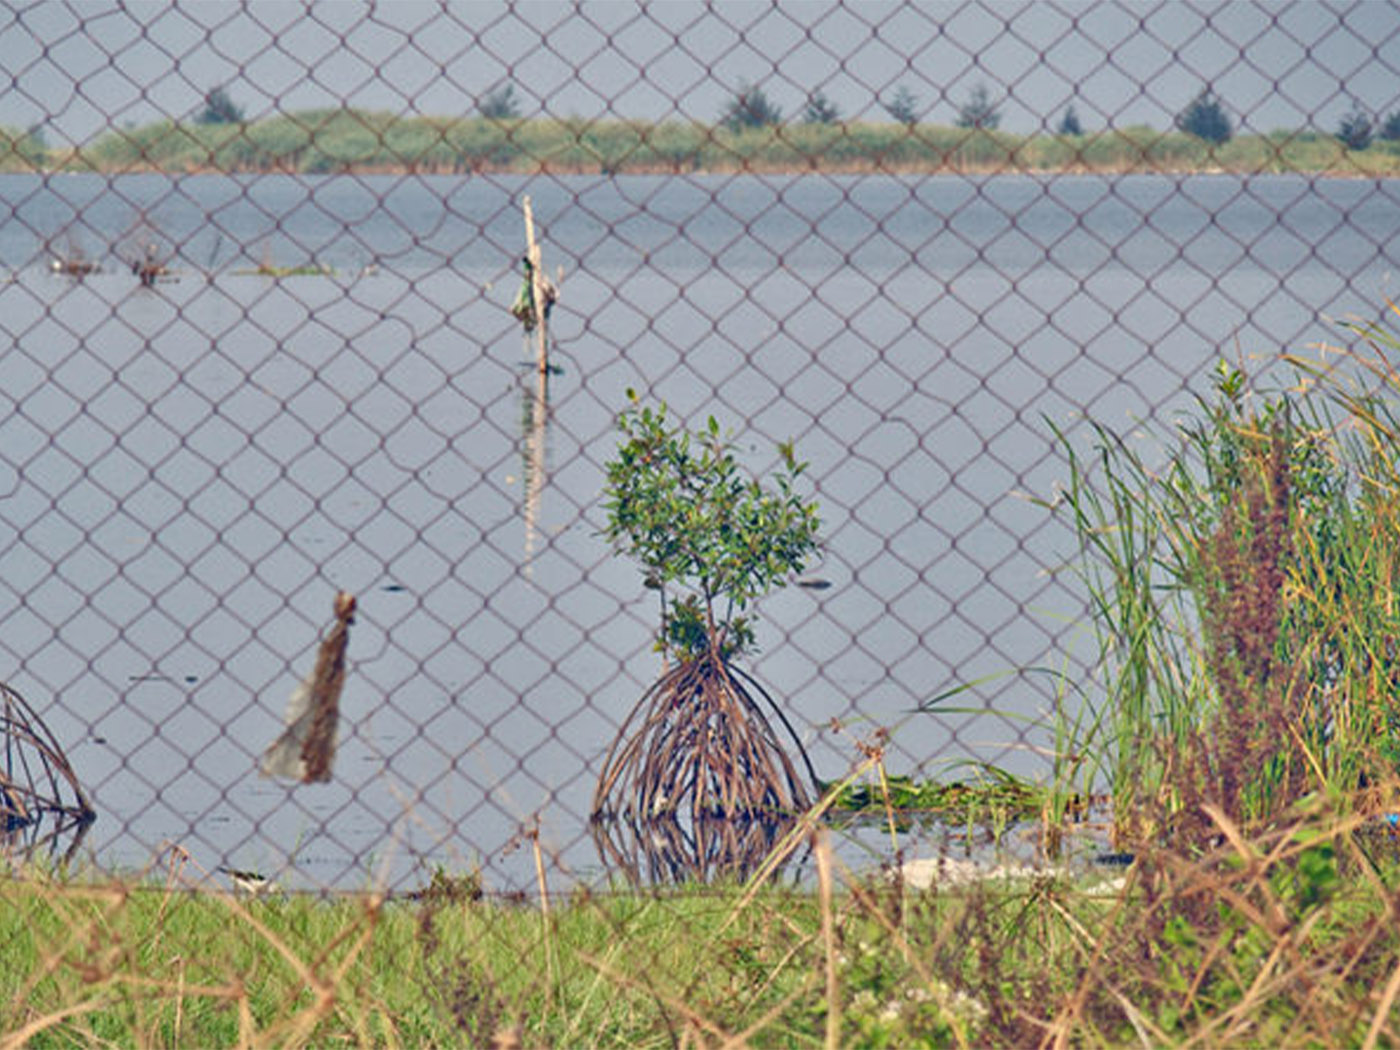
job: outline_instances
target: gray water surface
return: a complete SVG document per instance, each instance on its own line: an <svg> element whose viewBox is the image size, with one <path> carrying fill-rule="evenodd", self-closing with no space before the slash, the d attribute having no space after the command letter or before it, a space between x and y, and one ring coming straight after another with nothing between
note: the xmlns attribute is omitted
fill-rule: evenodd
<svg viewBox="0 0 1400 1050"><path fill-rule="evenodd" d="M0 327L0 676L41 710L101 811L88 843L104 861L142 866L165 841L183 843L202 864L277 869L291 885L416 884L425 865L482 863L491 886L529 885L534 861L511 844L536 814L560 875L592 878L599 863L584 827L599 766L617 726L662 666L649 647L657 608L637 569L606 549L600 495L615 415L633 387L695 425L712 413L734 432L751 467L771 469L777 440L795 439L823 517L825 592L790 588L764 602L753 671L787 707L822 777L837 778L859 758L854 738L892 727L891 771L952 775L973 758L1043 775L1048 686L1007 672L1034 666L1085 667L1094 657L1082 592L1060 569L1074 544L1028 495L1049 496L1067 469L1050 442L1050 421L1085 440L1085 415L1128 433L1187 407L1222 353L1267 370L1281 353L1339 336L1333 317L1379 314L1400 243L1400 193L1391 182L1225 177L273 177L1 176ZM310 666L338 587L359 595L334 783L295 788L257 778L256 756L278 734L286 698ZM564 267L546 427L528 428L532 352L507 309L518 287L523 195L531 195L549 270ZM154 237L178 278L141 290L122 259ZM999 714L910 715L921 701L990 675L958 700ZM77 246L105 270L79 282L49 273L49 255ZM533 440L545 443L538 521L524 520ZM265 259L284 266L321 262L333 275L268 278L246 272Z"/></svg>

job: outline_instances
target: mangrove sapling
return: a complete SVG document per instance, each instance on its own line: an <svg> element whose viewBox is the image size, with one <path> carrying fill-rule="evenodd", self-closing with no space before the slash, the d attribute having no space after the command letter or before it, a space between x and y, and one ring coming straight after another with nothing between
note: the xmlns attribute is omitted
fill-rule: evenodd
<svg viewBox="0 0 1400 1050"><path fill-rule="evenodd" d="M668 423L665 405L656 410L639 406L631 391L632 407L618 418L623 441L607 469L607 538L642 564L648 585L662 592L661 627L656 649L676 661L639 701L619 731L607 756L592 806L595 818L622 817L632 821L687 814L693 821L789 815L810 805L808 783L815 782L805 751L777 702L732 661L755 645L752 602L801 571L816 548L818 509L795 492L805 465L797 462L791 443L779 445L782 465L769 486L742 477L731 445L713 418L695 435ZM804 782L766 714L765 705L787 732L811 780ZM681 592L667 600L669 587Z"/></svg>

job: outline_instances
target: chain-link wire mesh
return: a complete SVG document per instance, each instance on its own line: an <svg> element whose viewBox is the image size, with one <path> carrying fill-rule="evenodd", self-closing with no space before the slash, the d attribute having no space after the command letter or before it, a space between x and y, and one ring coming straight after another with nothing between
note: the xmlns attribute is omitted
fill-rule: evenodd
<svg viewBox="0 0 1400 1050"><path fill-rule="evenodd" d="M656 596L601 537L603 475L629 388L696 426L712 414L734 434L746 466L766 473L793 439L823 520L819 587L789 587L762 603L754 674L789 713L822 778L839 778L859 756L853 738L888 727L891 771L953 778L973 761L1036 777L1047 767L1056 679L1023 673L1046 666L1088 681L1096 656L1071 536L1045 506L1066 469L1054 428L1084 442L1088 418L1120 430L1172 420L1222 353L1264 371L1278 355L1332 335L1328 317L1377 310L1400 232L1386 115L1399 107L1400 16L1392 5L1172 4L613 4L11 5L0 17L8 149L0 182L0 677L42 715L99 812L83 846L109 862L139 865L173 841L206 865L271 870L294 886L417 885L432 864L482 864L489 885L528 886L535 874L521 835L536 828L556 870L587 879L605 865L588 833L589 799L616 728L658 673ZM258 763L332 624L337 591L355 595L333 779L306 787L258 777ZM519 286L529 197L546 273L558 284L544 412L533 344L509 310ZM1224 114L1234 138L1214 143L1175 127L1195 102ZM1362 106L1370 148L1345 150L1332 132ZM958 689L957 713L918 707Z"/></svg>

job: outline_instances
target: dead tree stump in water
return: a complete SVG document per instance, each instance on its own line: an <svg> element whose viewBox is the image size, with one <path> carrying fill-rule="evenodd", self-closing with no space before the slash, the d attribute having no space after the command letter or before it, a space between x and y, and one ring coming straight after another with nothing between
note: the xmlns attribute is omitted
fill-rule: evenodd
<svg viewBox="0 0 1400 1050"><path fill-rule="evenodd" d="M790 723L763 687L714 650L684 659L644 694L618 732L605 761L593 804L593 817L641 820L681 816L694 820L774 818L799 812L811 806L807 783L798 772L758 700L766 702L786 730L813 784L817 783L809 759Z"/></svg>

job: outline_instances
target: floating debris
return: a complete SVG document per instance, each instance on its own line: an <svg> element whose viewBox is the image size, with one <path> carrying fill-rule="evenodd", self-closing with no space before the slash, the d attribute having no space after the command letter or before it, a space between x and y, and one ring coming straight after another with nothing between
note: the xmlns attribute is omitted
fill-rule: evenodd
<svg viewBox="0 0 1400 1050"><path fill-rule="evenodd" d="M316 260L293 265L279 265L274 263L270 247L264 246L261 260L256 267L233 270L234 275L280 278L299 276L320 276L331 277L337 275L334 267Z"/></svg>
<svg viewBox="0 0 1400 1050"><path fill-rule="evenodd" d="M129 269L143 287L152 288L158 283L172 283L180 279L173 273L170 263L175 253L169 241L142 212L138 222L113 247L113 252Z"/></svg>
<svg viewBox="0 0 1400 1050"><path fill-rule="evenodd" d="M559 295L557 288L547 276L537 270L529 257L522 258L523 272L522 284L510 309L511 313L522 325L527 333L534 331L540 321L540 314L537 304L537 298L544 302L544 319L548 320ZM539 291L538 298L536 292L537 286Z"/></svg>
<svg viewBox="0 0 1400 1050"><path fill-rule="evenodd" d="M335 752L339 702L346 673L345 659L349 627L354 621L357 600L349 592L340 591L335 598L334 611L336 622L320 645L314 669L290 696L284 718L285 730L266 752L259 764L262 776L288 778L304 783L330 782Z"/></svg>
<svg viewBox="0 0 1400 1050"><path fill-rule="evenodd" d="M56 274L78 278L100 272L100 265L94 261L86 259L80 253L64 258L53 258L50 264L52 271Z"/></svg>
<svg viewBox="0 0 1400 1050"><path fill-rule="evenodd" d="M47 250L52 253L49 264L51 271L57 275L66 276L77 279L100 272L101 268L98 262L88 256L76 231L70 230L60 237L50 238L47 242ZM62 241L62 246L57 242Z"/></svg>
<svg viewBox="0 0 1400 1050"><path fill-rule="evenodd" d="M132 273L136 275L143 287L153 287L159 279L169 275L169 267L159 259L159 249L154 243L147 243L140 257L132 260L130 265Z"/></svg>
<svg viewBox="0 0 1400 1050"><path fill-rule="evenodd" d="M336 272L334 268L327 264L314 262L288 266L279 266L264 262L253 270L239 270L234 272L241 275L252 275L279 278L295 276L335 276Z"/></svg>

